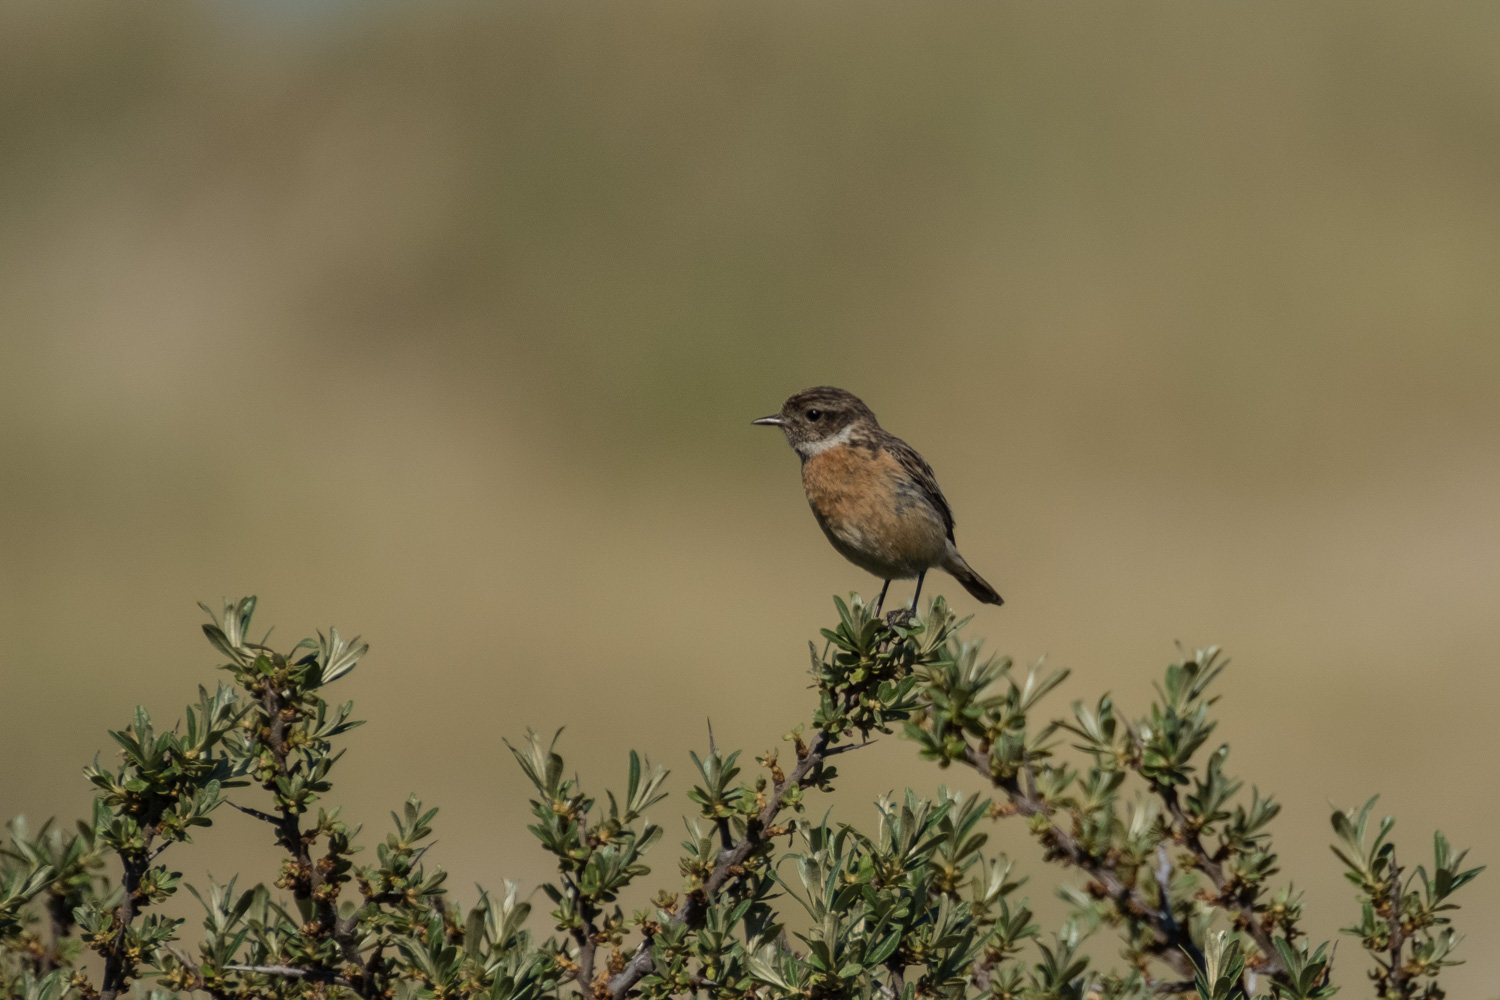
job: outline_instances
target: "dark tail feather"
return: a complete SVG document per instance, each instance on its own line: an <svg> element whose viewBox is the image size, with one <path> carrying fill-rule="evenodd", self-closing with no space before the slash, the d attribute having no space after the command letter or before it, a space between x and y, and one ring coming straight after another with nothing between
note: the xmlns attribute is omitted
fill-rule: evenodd
<svg viewBox="0 0 1500 1000"><path fill-rule="evenodd" d="M998 592L970 567L956 551L952 549L950 544L949 557L943 568L951 574L974 598L983 603L1000 605L1004 603Z"/></svg>

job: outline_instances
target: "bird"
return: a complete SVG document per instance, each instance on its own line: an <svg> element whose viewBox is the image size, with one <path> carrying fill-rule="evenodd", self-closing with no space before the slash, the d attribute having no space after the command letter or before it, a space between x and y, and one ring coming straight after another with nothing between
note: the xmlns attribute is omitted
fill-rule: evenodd
<svg viewBox="0 0 1500 1000"><path fill-rule="evenodd" d="M882 428L871 409L853 393L831 386L818 386L799 391L787 399L777 413L751 421L754 425L778 427L801 459L803 487L814 516L833 547L848 560L884 581L875 610L878 617L892 579L917 579L911 610L915 613L925 574L935 566L949 572L979 602L1001 606L1003 599L961 556L954 541L954 517L929 465L913 447Z"/></svg>

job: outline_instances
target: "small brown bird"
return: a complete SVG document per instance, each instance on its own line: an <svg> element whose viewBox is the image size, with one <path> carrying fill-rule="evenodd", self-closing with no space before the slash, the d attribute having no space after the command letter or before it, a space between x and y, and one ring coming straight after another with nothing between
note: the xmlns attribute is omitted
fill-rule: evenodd
<svg viewBox="0 0 1500 1000"><path fill-rule="evenodd" d="M788 398L778 414L754 420L753 424L780 427L801 458L803 484L814 515L833 546L851 562L885 580L875 612L879 614L891 579L918 579L911 607L915 610L926 571L937 566L952 574L974 598L985 603L1002 605L1002 597L966 563L954 544L952 512L927 462L908 444L881 428L873 412L859 398L841 388L822 386L804 390Z"/></svg>

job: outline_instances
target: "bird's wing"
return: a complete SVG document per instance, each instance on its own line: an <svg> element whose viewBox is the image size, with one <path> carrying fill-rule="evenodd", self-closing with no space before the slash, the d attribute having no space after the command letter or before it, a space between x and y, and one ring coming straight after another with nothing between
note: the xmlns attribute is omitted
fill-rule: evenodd
<svg viewBox="0 0 1500 1000"><path fill-rule="evenodd" d="M894 436L887 436L883 443L911 479L918 487L943 520L948 539L953 540L954 518L950 507L937 482L932 468L912 447Z"/></svg>

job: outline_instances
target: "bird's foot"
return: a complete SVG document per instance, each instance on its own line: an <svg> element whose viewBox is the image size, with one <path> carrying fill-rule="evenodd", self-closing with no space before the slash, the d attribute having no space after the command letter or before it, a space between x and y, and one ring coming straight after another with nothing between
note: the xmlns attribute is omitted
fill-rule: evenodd
<svg viewBox="0 0 1500 1000"><path fill-rule="evenodd" d="M909 624L917 618L916 612L911 607L905 607L886 613L885 618L888 624L894 626L899 625L904 626Z"/></svg>

